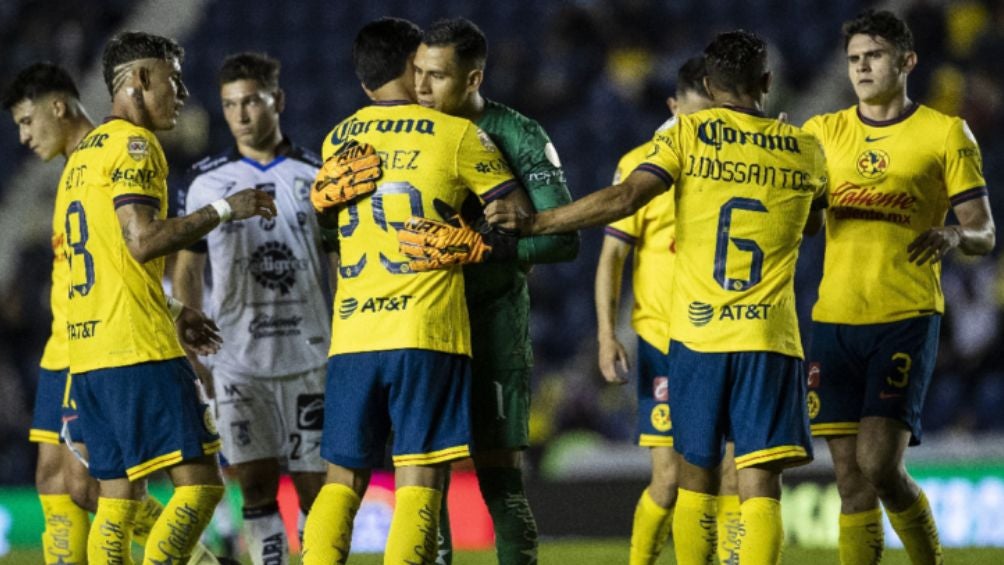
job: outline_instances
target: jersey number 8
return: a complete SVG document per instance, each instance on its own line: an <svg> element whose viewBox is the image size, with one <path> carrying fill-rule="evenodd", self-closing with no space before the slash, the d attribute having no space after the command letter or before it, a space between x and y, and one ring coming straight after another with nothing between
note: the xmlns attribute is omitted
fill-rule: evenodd
<svg viewBox="0 0 1004 565"><path fill-rule="evenodd" d="M78 257L82 259L85 276L85 281L81 284L70 284L69 297L72 298L76 295L85 296L89 293L95 282L94 263L93 256L87 251L86 246L88 239L88 230L86 214L81 201L72 201L67 210L65 224L66 241L73 252L67 256L72 270L74 258ZM74 216L77 220L77 228L76 232L72 229ZM73 238L76 233L77 239Z"/></svg>

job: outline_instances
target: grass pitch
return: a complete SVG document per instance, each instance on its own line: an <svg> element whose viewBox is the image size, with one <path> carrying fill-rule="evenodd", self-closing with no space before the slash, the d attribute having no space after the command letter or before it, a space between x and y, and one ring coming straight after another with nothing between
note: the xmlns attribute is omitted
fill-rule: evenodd
<svg viewBox="0 0 1004 565"><path fill-rule="evenodd" d="M574 540L546 541L541 544L539 558L540 565L573 563L577 565L620 565L628 563L628 539L611 539L607 540ZM965 549L945 549L945 562L954 565L985 565L1004 564L1004 548L969 548ZM838 565L837 549L808 549L796 547L785 547L782 562L786 565ZM497 561L493 552L459 552L453 561L457 565L496 565ZM0 565L34 565L40 562L40 553L36 551L19 550L0 558ZM887 549L883 561L883 565L911 565L905 551ZM350 557L348 565L382 565L382 554L360 554ZM670 565L676 562L668 550L659 561L659 565ZM294 559L291 563L298 564L300 560ZM250 559L243 562L250 565Z"/></svg>

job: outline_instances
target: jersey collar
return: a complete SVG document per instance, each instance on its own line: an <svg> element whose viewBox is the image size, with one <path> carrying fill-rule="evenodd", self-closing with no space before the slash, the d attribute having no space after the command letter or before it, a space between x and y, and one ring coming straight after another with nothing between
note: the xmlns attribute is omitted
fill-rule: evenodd
<svg viewBox="0 0 1004 565"><path fill-rule="evenodd" d="M410 100L386 100L374 101L371 105L378 106L391 106L406 105L415 104Z"/></svg>
<svg viewBox="0 0 1004 565"><path fill-rule="evenodd" d="M759 110L755 108L751 108L739 106L728 104L723 104L721 107L725 109L759 117L766 117L763 111Z"/></svg>
<svg viewBox="0 0 1004 565"><path fill-rule="evenodd" d="M231 150L236 159L238 159L250 165L263 172L268 170L286 160L289 155L293 152L295 146L287 136L283 136L282 140L276 148L276 155L273 160L266 164L262 164L254 160L241 155L236 145L233 146Z"/></svg>
<svg viewBox="0 0 1004 565"><path fill-rule="evenodd" d="M900 115L888 120L873 120L861 115L860 106L855 107L856 114L859 120L866 125L874 127L884 127L894 125L903 121L904 121L913 115L919 107L918 103L914 101L911 101L911 105L904 110Z"/></svg>

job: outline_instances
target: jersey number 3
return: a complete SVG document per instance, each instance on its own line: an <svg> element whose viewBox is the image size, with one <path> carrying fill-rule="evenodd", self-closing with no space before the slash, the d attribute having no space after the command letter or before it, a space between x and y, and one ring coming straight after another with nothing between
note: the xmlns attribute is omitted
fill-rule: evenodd
<svg viewBox="0 0 1004 565"><path fill-rule="evenodd" d="M70 299L77 295L85 296L89 293L95 282L94 265L93 257L86 248L88 240L88 230L86 214L81 201L72 201L67 210L65 224L66 241L72 251L68 257L72 271L75 259L83 261L82 265L86 280L81 284L74 283L70 285L69 295ZM73 230L75 218L76 230Z"/></svg>
<svg viewBox="0 0 1004 565"><path fill-rule="evenodd" d="M714 277L721 287L728 291L746 291L761 281L764 256L762 249L754 240L729 236L732 225L733 212L739 210L764 213L768 211L763 202L755 199L740 197L735 197L726 202L720 209L717 238L714 261ZM727 277L727 256L731 241L738 249L751 253L750 272L747 280Z"/></svg>

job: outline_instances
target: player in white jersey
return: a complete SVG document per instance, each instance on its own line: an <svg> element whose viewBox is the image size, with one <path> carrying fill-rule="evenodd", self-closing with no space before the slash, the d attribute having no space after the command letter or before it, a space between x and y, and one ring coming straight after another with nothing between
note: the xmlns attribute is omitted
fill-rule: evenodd
<svg viewBox="0 0 1004 565"><path fill-rule="evenodd" d="M285 103L278 81L280 62L262 54L242 53L226 58L219 75L224 116L237 144L228 153L204 159L192 167L193 178L181 205L182 210L196 210L240 188L252 186L273 195L278 211L277 217L230 224L179 254L174 279L174 293L186 303L201 305L203 277L208 259L211 277L210 303L206 305L219 326L225 342L209 370L193 359L193 363L214 394L218 425L223 441L222 451L240 483L244 499L244 531L254 564L288 563L288 543L276 503L281 463L286 463L300 499L301 524L323 481L324 464L319 453L323 417L325 368L331 314L321 233L308 195L320 162L318 157L292 144L282 133L278 119Z"/></svg>

